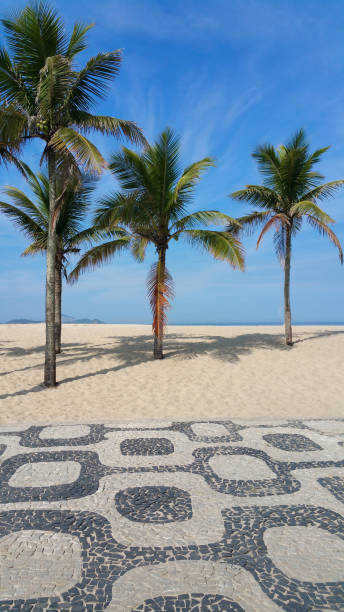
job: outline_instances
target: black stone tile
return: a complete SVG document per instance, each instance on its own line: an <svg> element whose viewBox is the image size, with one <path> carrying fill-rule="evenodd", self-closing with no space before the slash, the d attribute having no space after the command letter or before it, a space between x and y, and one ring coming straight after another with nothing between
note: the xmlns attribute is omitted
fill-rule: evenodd
<svg viewBox="0 0 344 612"><path fill-rule="evenodd" d="M118 512L130 520L138 522L155 523L166 523L178 521L184 521L192 518L192 508L191 499L189 493L175 487L153 486L131 488L118 492L115 497L116 507Z"/></svg>
<svg viewBox="0 0 344 612"><path fill-rule="evenodd" d="M273 446L282 450L288 451L301 452L311 451L322 450L322 447L316 443L305 436L297 434L268 434L263 436L263 439L269 444Z"/></svg>
<svg viewBox="0 0 344 612"><path fill-rule="evenodd" d="M174 452L174 446L172 442L165 438L133 438L123 440L120 444L121 453L124 455L167 455Z"/></svg>
<svg viewBox="0 0 344 612"><path fill-rule="evenodd" d="M333 476L331 477L319 478L318 481L322 486L330 491L340 502L344 503L344 478L339 476Z"/></svg>

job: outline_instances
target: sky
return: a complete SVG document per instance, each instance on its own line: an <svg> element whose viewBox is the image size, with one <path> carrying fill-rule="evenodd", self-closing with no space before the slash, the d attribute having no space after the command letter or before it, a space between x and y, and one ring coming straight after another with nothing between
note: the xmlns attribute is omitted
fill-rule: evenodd
<svg viewBox="0 0 344 612"><path fill-rule="evenodd" d="M63 17L69 30L76 20L95 24L88 37L88 49L79 56L81 64L100 51L123 50L123 61L120 73L105 99L97 107L96 112L136 121L150 142L168 125L182 137L182 160L185 165L209 155L216 158L216 168L211 168L200 183L190 210L217 209L235 217L249 212L247 206L229 199L228 194L250 183L260 184L261 180L251 155L256 146L268 142L276 146L284 142L301 126L305 129L312 149L331 145L319 167L327 181L344 178L344 94L343 61L344 0L212 0L104 0L98 3L90 0L56 0L52 4ZM257 235L245 240L246 272L237 271L180 241L169 248L167 262L175 284L175 298L169 316L170 324L280 323L283 318L283 271L273 251L272 234L267 234L258 251L255 247ZM110 263L82 276L77 284L63 288L63 313L76 317L98 318L109 323L151 323L146 287L147 273L156 256L152 248L143 264L136 263L129 254L119 256ZM295 322L344 322L344 269L332 244L305 226L294 241L292 267L292 313ZM44 256L20 257L28 242L6 217L0 215L0 323L15 318L44 319ZM344 244L344 192L322 205L336 221L335 231ZM11 184L26 189L24 182L15 169L0 170L0 185ZM41 148L29 144L21 157L35 170L39 170ZM95 136L94 141L107 158L121 146L115 139ZM110 173L105 173L98 184L96 197L113 190L117 185ZM23 0L1 0L0 13L3 17L27 4Z"/></svg>

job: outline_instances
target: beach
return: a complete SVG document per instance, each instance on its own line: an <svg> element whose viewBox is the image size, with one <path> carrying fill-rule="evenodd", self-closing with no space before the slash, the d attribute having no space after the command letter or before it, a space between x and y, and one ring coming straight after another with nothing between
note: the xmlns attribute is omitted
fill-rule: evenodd
<svg viewBox="0 0 344 612"><path fill-rule="evenodd" d="M0 326L1 424L93 423L121 420L205 420L228 419L259 420L335 418L343 417L344 378L343 374L344 352L344 326L294 326L294 347L285 347L283 340L283 328L278 326L169 326L166 333L164 361L153 360L151 327L147 325L63 325L62 352L57 359L57 374L59 385L53 389L42 388L44 356L44 324L22 325L7 324Z"/></svg>

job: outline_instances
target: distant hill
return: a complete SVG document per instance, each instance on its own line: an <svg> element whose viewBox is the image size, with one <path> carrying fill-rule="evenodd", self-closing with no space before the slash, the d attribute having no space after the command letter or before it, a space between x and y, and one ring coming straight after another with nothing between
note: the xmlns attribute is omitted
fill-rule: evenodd
<svg viewBox="0 0 344 612"><path fill-rule="evenodd" d="M103 320L85 318L75 319L74 317L67 315L62 315L62 323L67 324L104 324ZM38 321L22 318L15 319L5 322L8 324L35 324L45 322L43 321Z"/></svg>
<svg viewBox="0 0 344 612"><path fill-rule="evenodd" d="M61 318L62 319L62 323L71 323L75 321L74 317L67 315L66 315L62 313Z"/></svg>

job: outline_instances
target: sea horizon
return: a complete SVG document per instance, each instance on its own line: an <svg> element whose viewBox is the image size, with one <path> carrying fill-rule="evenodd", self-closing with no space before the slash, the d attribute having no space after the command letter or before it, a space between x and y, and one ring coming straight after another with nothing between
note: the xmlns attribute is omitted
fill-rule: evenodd
<svg viewBox="0 0 344 612"><path fill-rule="evenodd" d="M219 326L223 327L230 326L284 326L284 322L270 321L272 322L198 322L194 323L188 322L169 322L166 327L173 326ZM322 325L337 326L344 326L344 321L295 321L292 326L318 326ZM72 323L66 322L62 325L69 325L74 324L87 325L91 324L96 325L146 325L150 326L151 322L129 322L103 321L100 323ZM8 322L1 322L0 325L32 325L45 323L41 320L39 321L32 321L24 323Z"/></svg>

